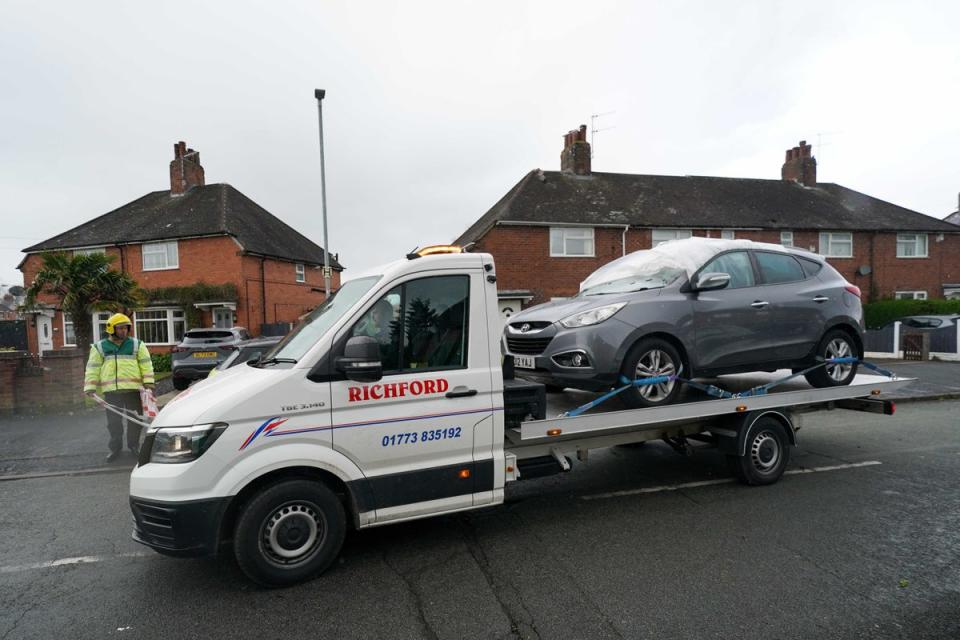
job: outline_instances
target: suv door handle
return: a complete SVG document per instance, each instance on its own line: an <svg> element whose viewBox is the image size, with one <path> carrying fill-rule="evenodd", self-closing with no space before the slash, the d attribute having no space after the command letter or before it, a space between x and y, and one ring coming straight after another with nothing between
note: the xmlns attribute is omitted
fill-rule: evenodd
<svg viewBox="0 0 960 640"><path fill-rule="evenodd" d="M451 398L468 397L476 395L478 393L476 389L471 389L461 385L445 393L445 398Z"/></svg>
<svg viewBox="0 0 960 640"><path fill-rule="evenodd" d="M812 299L814 302L818 303L822 303L830 300L828 299L830 298L820 295L822 296L817 296Z"/></svg>
<svg viewBox="0 0 960 640"><path fill-rule="evenodd" d="M754 301L750 306L754 308L760 309L764 308L770 304L768 301Z"/></svg>

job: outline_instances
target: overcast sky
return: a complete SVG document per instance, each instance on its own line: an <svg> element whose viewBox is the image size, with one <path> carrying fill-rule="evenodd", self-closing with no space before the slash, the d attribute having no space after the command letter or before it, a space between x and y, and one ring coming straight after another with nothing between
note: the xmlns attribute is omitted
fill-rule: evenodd
<svg viewBox="0 0 960 640"><path fill-rule="evenodd" d="M330 246L351 273L397 257L417 245L448 242L461 233L531 169L557 170L563 134L602 112L595 138L595 171L778 178L785 149L804 139L814 144L819 181L834 182L939 218L958 209L960 143L960 2L939 2L474 2L93 2L2 1L0 30L0 282L20 283L20 250L153 191L169 188L168 167L177 139L200 151L208 183L227 182L321 245L319 154L314 87L327 89L324 114Z"/></svg>

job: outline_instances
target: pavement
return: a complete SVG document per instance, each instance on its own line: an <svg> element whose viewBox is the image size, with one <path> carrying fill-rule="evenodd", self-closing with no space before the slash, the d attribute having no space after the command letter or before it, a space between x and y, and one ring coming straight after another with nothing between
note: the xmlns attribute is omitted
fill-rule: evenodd
<svg viewBox="0 0 960 640"><path fill-rule="evenodd" d="M104 411L93 407L62 415L47 415L0 417L0 433L3 437L4 445L0 451L0 481L47 475L129 472L136 464L134 456L125 449L119 459L112 463L106 463L107 439ZM901 377L917 379L909 385L885 397L900 402L945 400L960 398L960 362L927 361L919 362L887 360L874 362ZM158 403L161 407L171 400L178 392L159 387Z"/></svg>

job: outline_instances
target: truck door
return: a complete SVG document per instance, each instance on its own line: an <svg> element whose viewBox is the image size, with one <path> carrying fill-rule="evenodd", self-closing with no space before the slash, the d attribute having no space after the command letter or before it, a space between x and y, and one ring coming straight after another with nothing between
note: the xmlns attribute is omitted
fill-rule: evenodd
<svg viewBox="0 0 960 640"><path fill-rule="evenodd" d="M474 459L474 426L483 422L489 426L493 409L486 337L482 271L478 268L475 272L452 274L442 271L413 274L388 285L334 343L337 350L352 336L371 336L380 343L383 378L372 384L334 378L331 385L334 448L351 458L366 474L368 494L376 510L376 522L471 506L474 494L492 490L493 461Z"/></svg>

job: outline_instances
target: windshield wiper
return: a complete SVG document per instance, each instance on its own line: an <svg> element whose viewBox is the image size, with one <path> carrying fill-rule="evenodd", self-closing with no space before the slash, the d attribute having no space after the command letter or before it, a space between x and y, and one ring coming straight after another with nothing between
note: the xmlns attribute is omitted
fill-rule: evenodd
<svg viewBox="0 0 960 640"><path fill-rule="evenodd" d="M262 357L252 364L254 365L252 366L261 367L271 364L284 363L296 364L297 360L289 358L285 358L273 357L264 359Z"/></svg>

